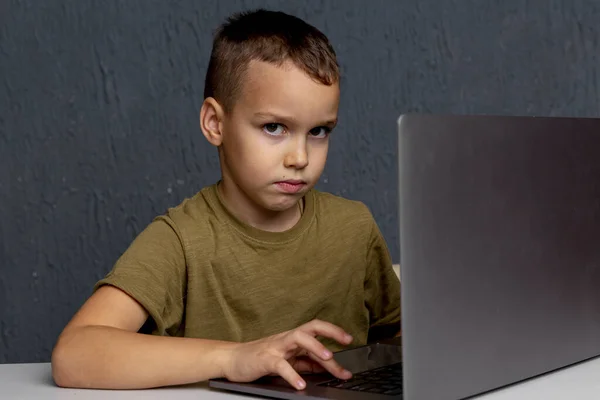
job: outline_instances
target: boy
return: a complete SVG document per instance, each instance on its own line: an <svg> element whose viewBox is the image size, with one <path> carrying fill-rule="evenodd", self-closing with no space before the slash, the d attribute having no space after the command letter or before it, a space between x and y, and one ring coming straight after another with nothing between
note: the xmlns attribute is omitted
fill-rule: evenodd
<svg viewBox="0 0 600 400"><path fill-rule="evenodd" d="M222 179L154 220L129 247L61 334L52 355L53 377L58 386L125 389L144 388L191 383L222 376L234 381L250 381L269 374L278 374L299 390L306 385L300 374L327 371L344 380L352 376L332 358L332 351L400 333L400 289L384 239L365 205L313 190L325 166L330 132L336 124L339 100L339 74L335 53L323 33L299 19L282 13L261 10L233 16L222 26L215 37L206 79L205 99L200 112L200 127L207 140L218 148Z"/></svg>

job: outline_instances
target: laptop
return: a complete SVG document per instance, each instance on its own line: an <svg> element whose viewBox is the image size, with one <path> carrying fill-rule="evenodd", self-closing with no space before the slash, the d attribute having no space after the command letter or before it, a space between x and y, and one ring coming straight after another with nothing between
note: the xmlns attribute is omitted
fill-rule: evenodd
<svg viewBox="0 0 600 400"><path fill-rule="evenodd" d="M600 355L600 119L535 117L419 115L407 114L398 119L399 169L399 225L401 256L402 338L335 353L336 360L355 373L352 381L338 381L328 374L309 376L305 391L296 391L280 378L268 377L249 383L236 383L221 379L210 381L210 387L279 399L359 399L456 400L476 396L580 362Z"/></svg>

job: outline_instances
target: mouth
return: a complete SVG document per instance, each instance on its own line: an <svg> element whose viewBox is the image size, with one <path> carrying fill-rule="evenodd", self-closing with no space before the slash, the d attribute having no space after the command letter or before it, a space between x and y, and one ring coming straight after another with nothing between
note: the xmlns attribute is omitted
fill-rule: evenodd
<svg viewBox="0 0 600 400"><path fill-rule="evenodd" d="M284 180L286 181L281 181L275 182L275 185L281 190L286 193L296 193L302 189L306 186L306 182L301 180Z"/></svg>

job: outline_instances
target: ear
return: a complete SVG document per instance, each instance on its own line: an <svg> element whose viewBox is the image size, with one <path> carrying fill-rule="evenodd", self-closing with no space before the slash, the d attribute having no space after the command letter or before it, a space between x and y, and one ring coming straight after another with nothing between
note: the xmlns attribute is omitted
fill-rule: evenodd
<svg viewBox="0 0 600 400"><path fill-rule="evenodd" d="M222 120L223 122L224 111L220 104L212 97L207 97L203 103L200 112L200 127L208 142L217 147L221 145L223 140L222 133Z"/></svg>

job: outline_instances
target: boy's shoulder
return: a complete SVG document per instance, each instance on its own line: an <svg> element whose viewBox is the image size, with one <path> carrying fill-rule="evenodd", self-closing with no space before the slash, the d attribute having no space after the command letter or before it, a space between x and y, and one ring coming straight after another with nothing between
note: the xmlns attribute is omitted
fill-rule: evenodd
<svg viewBox="0 0 600 400"><path fill-rule="evenodd" d="M369 209L365 203L357 200L353 200L327 192L313 189L315 199L318 204L319 212L325 216L330 216L337 219L350 219L358 222L362 221L367 222L371 221L373 217Z"/></svg>
<svg viewBox="0 0 600 400"><path fill-rule="evenodd" d="M322 223L321 225L326 233L335 232L335 236L341 239L345 237L347 241L363 243L365 241L369 241L378 234L378 227L374 217L369 208L364 202L357 200L352 200L341 196L326 192L315 190L314 193L315 203L318 203L316 216Z"/></svg>
<svg viewBox="0 0 600 400"><path fill-rule="evenodd" d="M214 206L212 205L213 201L213 193L216 189L216 185L212 184L204 187L191 196L183 199L179 204L169 207L166 212L166 215L177 218L185 217L190 218L197 218L203 216L205 216L207 211L211 211Z"/></svg>
<svg viewBox="0 0 600 400"><path fill-rule="evenodd" d="M217 219L219 219L220 213L217 195L216 194L216 184L212 184L204 187L191 196L184 199L178 204L170 207L161 215L157 218L168 220L171 225L175 225L179 230L194 227L198 228L202 223Z"/></svg>

